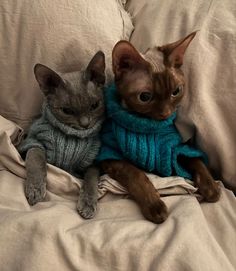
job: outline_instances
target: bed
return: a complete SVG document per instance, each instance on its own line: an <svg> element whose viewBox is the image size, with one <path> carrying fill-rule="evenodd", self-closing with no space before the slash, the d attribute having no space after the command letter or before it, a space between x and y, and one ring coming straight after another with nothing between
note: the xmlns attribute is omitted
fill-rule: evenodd
<svg viewBox="0 0 236 271"><path fill-rule="evenodd" d="M56 1L38 0L22 0L12 1L2 0L0 4L0 61L1 65L0 74L0 271L81 270L85 271L108 270L125 270L144 271L148 270L195 271L234 271L236 267L236 199L234 193L236 189L236 76L236 7L233 0L220 1L216 0L209 1L139 0L103 0L99 1L85 0ZM199 30L185 57L184 71L186 75L189 92L178 113L177 127L185 140L194 136L196 143L208 154L211 169L222 190L221 200L216 203L203 203L199 194L192 182L179 177L161 178L153 174L148 175L169 209L169 218L162 224L157 225L145 220L136 204L120 184L106 175L101 176L99 184L99 196L98 211L96 217L90 220L83 220L76 211L76 205L82 182L61 169L48 164L48 186L45 200L33 206L29 205L24 195L23 184L26 176L24 163L16 148L34 118L39 112L42 101L42 96L33 76L33 67L35 63L40 62L60 72L74 71L84 65L96 51L101 49L107 54L107 84L112 80L111 61L112 46L120 39L130 40L143 53L150 47L174 41L196 30Z"/></svg>

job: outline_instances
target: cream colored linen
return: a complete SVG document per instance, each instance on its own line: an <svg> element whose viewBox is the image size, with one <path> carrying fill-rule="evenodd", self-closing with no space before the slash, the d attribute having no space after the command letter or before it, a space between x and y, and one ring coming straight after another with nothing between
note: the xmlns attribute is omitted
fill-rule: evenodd
<svg viewBox="0 0 236 271"><path fill-rule="evenodd" d="M135 29L130 40L141 52L145 52L147 48L175 41L194 31L199 30L199 31L188 49L185 57L183 69L185 73L187 82L188 93L179 111L178 116L177 124L184 138L187 139L196 133L196 140L198 144L209 156L210 166L214 172L217 178L223 179L225 184L232 188L236 191L236 78L236 6L234 0L226 0L222 1L214 0L209 1L201 0L180 0L182 1L168 0L163 1L157 0L141 1L130 0L128 2L127 9L132 16Z"/></svg>
<svg viewBox="0 0 236 271"><path fill-rule="evenodd" d="M82 180L77 180L61 169L48 165L48 189L45 201L30 207L25 199L23 188L25 173L24 163L11 141L17 142L21 136L21 130L13 123L1 117L0 124L0 271L7 271L70 271L74 270L93 271L129 270L134 271L152 270L179 271L187 270L202 271L233 271L236 267L235 253L236 249L236 219L235 214L236 200L232 192L222 187L222 196L220 201L214 204L203 203L199 204L195 196L196 189L181 178L160 178L149 174L150 179L163 196L163 198L169 209L170 214L166 222L160 225L156 225L144 219L135 202L127 198L127 193L121 185L106 176L102 177L99 186L99 197L98 212L95 218L91 220L83 220L76 211L76 204Z"/></svg>
<svg viewBox="0 0 236 271"><path fill-rule="evenodd" d="M38 114L42 100L42 96L33 74L33 67L37 62L42 63L60 72L66 72L73 71L85 66L96 51L103 50L107 57L107 66L108 78L111 78L111 61L110 57L112 48L119 39L128 39L132 30L132 24L130 18L121 5L121 0L72 0L68 1L64 0L0 0L0 7L0 114L26 128L34 116Z"/></svg>

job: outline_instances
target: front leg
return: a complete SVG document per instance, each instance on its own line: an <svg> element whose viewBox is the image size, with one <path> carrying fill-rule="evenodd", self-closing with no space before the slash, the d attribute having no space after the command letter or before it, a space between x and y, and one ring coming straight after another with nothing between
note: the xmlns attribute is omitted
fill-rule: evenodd
<svg viewBox="0 0 236 271"><path fill-rule="evenodd" d="M161 223L165 221L168 215L167 208L163 201L160 198L159 193L155 189L155 188L143 171L139 169L130 163L124 160L119 161L115 160L107 160L102 163L102 167L106 173L107 173L113 178L121 183L127 189L129 193L139 205L143 214L145 218L155 223Z"/></svg>
<svg viewBox="0 0 236 271"><path fill-rule="evenodd" d="M88 219L92 218L95 214L97 209L98 187L98 184L100 173L98 168L94 166L90 167L89 167L85 173L84 178L84 182L80 191L79 200L78 199L77 209L79 213L83 218Z"/></svg>
<svg viewBox="0 0 236 271"><path fill-rule="evenodd" d="M198 158L184 158L185 160L184 164L186 165L188 169L192 172L193 176L193 180L195 184L198 188L200 193L203 197L204 200L208 202L215 202L219 200L221 191L219 185L214 180L211 174L205 164Z"/></svg>
<svg viewBox="0 0 236 271"><path fill-rule="evenodd" d="M24 184L24 187L25 195L30 205L33 205L40 201L44 199L46 192L46 177L47 173L46 160L46 156L45 151L39 148L32 148L27 151L25 164L26 168L26 180Z"/></svg>

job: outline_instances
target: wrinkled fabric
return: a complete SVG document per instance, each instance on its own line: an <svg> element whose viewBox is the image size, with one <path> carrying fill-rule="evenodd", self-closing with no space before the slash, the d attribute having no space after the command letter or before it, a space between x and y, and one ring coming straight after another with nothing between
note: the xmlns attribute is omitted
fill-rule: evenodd
<svg viewBox="0 0 236 271"><path fill-rule="evenodd" d="M197 199L201 200L196 189L191 182L187 183L183 178L177 177L161 178L155 175L149 174L148 176L155 187L162 195L162 199L169 208L169 216L163 224L156 225L148 221L143 217L137 204L129 198L126 189L117 182L105 175L101 177L99 185L99 194L98 211L94 219L85 220L80 217L76 209L77 201L82 182L66 172L58 168L48 164L47 191L45 200L30 207L24 195L23 184L26 175L24 163L12 142L18 142L22 134L18 127L0 116L0 253L0 261L1 271L11 271L15 270L28 271L66 271L79 270L88 271L133 270L137 271L150 270L183 271L183 270L234 271L236 267L235 253L236 249L236 220L235 216L236 200L232 192L222 187L222 197L218 203L200 203Z"/></svg>
<svg viewBox="0 0 236 271"><path fill-rule="evenodd" d="M0 61L1 65L0 74L0 114L6 118L15 122L23 128L27 129L34 118L40 111L43 99L43 96L34 75L33 69L36 63L41 63L59 72L64 73L77 71L86 67L91 59L97 51L102 50L106 56L106 63L107 81L112 80L111 57L111 52L115 43L121 39L129 39L131 33L133 29L132 23L130 17L121 4L121 0L105 0L101 1L87 0L38 0L34 1L30 0L0 0Z"/></svg>
<svg viewBox="0 0 236 271"><path fill-rule="evenodd" d="M181 271L186 270L203 271L234 271L236 267L236 239L235 196L222 186L222 197L218 203L199 203L197 199L201 199L192 183L176 177L162 178L155 175L148 175L169 209L169 218L162 224L156 225L144 219L137 204L129 197L124 187L104 174L99 185L99 199L97 216L91 220L84 220L77 214L76 205L82 181L60 169L48 164L47 191L45 201L30 207L24 195L23 184L26 178L24 163L13 144L18 144L22 137L21 128L0 116L0 271L28 271L115 270L119 271L128 270L142 271L147 270ZM201 28L188 50L185 58L186 74L191 93L185 106L186 117L194 118L192 125L197 127L197 141L210 155L211 165L233 183L235 166L232 161L236 161L234 154L235 125L233 125L235 117L234 97L235 76L235 5L234 0L218 1L190 1L128 0L134 6L129 10L136 28L131 39L141 51L152 45L174 41L195 30ZM33 66L36 62L40 62L58 70L57 56L63 54L61 47L69 46L63 62L65 69L73 70L85 56L89 60L97 48L90 49L90 41L105 47L101 39L101 35L109 44L115 42L111 35L120 32L120 26L124 21L110 10L114 1L91 1L92 9L102 16L102 32L95 29L98 25L97 16L86 17L90 12L78 5L90 1L14 1L0 0L0 7L3 14L1 28L0 56L2 65L0 95L1 112L18 123L28 124L31 117L41 106L38 86L31 75ZM39 23L44 19L49 19L50 24ZM76 31L83 28L89 36ZM85 27L93 28L96 32L89 32ZM33 61L29 64L25 64L25 59ZM188 57L195 54L194 61ZM104 13L111 15L108 20ZM100 33L99 38L93 33ZM24 85L19 82L23 78ZM155 39L151 45L150 39ZM70 23L72 19L76 24Z"/></svg>

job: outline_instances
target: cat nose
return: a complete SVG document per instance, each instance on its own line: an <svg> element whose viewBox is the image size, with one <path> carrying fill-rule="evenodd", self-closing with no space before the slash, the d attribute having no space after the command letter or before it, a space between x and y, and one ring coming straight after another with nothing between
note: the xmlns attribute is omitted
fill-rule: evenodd
<svg viewBox="0 0 236 271"><path fill-rule="evenodd" d="M82 128L87 128L89 126L90 122L88 117L84 116L82 116L79 120L80 126L84 127Z"/></svg>
<svg viewBox="0 0 236 271"><path fill-rule="evenodd" d="M160 113L160 117L163 119L164 119L168 118L171 114L171 111L170 110Z"/></svg>

